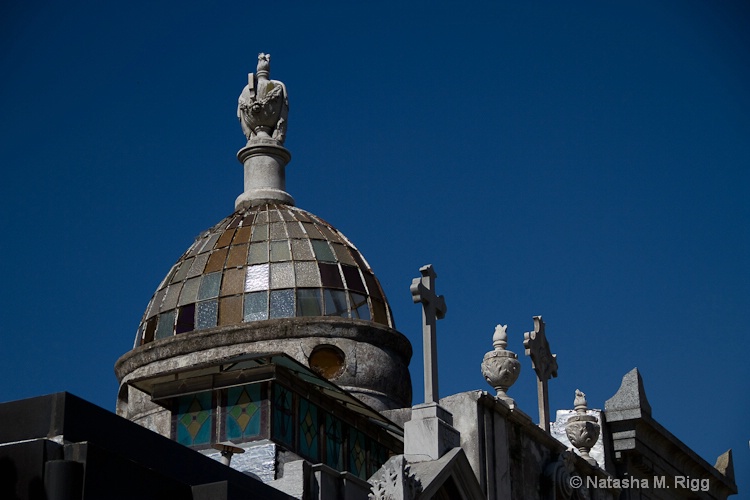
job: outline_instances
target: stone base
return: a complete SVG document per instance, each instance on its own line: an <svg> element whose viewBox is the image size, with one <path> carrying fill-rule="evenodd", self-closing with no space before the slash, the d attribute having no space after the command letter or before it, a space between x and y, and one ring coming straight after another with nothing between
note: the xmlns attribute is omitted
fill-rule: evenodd
<svg viewBox="0 0 750 500"><path fill-rule="evenodd" d="M414 462L429 460L436 460L443 456L448 450L460 446L460 433L452 426L453 420L452 414L435 402L413 406L411 419L404 424L404 454L409 461Z"/></svg>

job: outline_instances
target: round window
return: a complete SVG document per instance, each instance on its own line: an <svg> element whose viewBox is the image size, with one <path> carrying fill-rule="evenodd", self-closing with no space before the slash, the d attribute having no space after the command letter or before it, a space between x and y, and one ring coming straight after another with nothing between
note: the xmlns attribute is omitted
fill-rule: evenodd
<svg viewBox="0 0 750 500"><path fill-rule="evenodd" d="M338 348L332 345L321 345L314 348L308 359L310 368L317 373L327 379L332 380L337 378L343 373L345 366L345 357L343 352Z"/></svg>

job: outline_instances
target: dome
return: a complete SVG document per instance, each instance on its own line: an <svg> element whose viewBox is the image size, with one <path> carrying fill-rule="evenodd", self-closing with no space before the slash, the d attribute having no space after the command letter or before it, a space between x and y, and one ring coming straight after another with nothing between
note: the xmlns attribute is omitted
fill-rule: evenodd
<svg viewBox="0 0 750 500"><path fill-rule="evenodd" d="M340 317L367 321L394 328L391 312L381 287L372 270L358 250L342 233L315 215L287 204L267 203L240 209L200 235L175 264L152 296L138 329L134 348L158 340L190 332L279 318L304 317Z"/></svg>
<svg viewBox="0 0 750 500"><path fill-rule="evenodd" d="M380 411L411 406L411 381L408 367L412 354L411 343L395 328L389 304L374 273L357 248L337 229L313 214L295 207L294 198L285 190L286 168L292 154L283 146L286 135L288 111L286 88L282 82L268 79L268 55L259 54L258 75L250 74L238 101L237 115L248 143L236 153L244 171L244 190L235 201L235 212L201 234L171 268L151 298L138 327L133 348L118 359L114 367L119 383L118 414L166 436L172 435L173 399L183 392L238 383L225 370L228 360L243 356L258 356L282 353L375 410Z"/></svg>

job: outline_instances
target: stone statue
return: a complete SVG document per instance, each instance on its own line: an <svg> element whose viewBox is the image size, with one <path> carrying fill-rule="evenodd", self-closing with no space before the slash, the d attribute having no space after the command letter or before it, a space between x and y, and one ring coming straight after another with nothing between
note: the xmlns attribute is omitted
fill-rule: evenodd
<svg viewBox="0 0 750 500"><path fill-rule="evenodd" d="M283 82L269 79L270 69L270 54L259 53L258 58L257 71L254 76L251 72L248 76L248 85L244 87L238 101L237 115L244 133L249 143L271 138L279 145L283 145L285 139L288 111L288 97L286 88Z"/></svg>

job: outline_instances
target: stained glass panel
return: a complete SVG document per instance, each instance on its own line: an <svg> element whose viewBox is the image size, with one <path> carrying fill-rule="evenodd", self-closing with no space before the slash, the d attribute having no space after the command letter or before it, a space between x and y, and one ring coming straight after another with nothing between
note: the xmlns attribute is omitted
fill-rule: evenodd
<svg viewBox="0 0 750 500"><path fill-rule="evenodd" d="M197 303L196 322L196 329L210 328L215 327L217 323L218 303L216 299Z"/></svg>
<svg viewBox="0 0 750 500"><path fill-rule="evenodd" d="M217 297L219 294L222 273L219 272L203 275L198 293L198 300L202 300Z"/></svg>
<svg viewBox="0 0 750 500"><path fill-rule="evenodd" d="M175 310L171 310L158 316L158 325L156 330L155 339L161 339L166 338L173 335L174 331Z"/></svg>
<svg viewBox="0 0 750 500"><path fill-rule="evenodd" d="M175 333L178 334L188 332L194 330L195 326L195 303L190 303L180 308L178 314L175 329Z"/></svg>
<svg viewBox="0 0 750 500"><path fill-rule="evenodd" d="M179 282L169 286L167 293L161 305L161 310L163 311L173 309L177 306L177 302L180 291L184 283Z"/></svg>
<svg viewBox="0 0 750 500"><path fill-rule="evenodd" d="M341 290L336 290L324 289L325 309L325 316L336 316L349 317L346 294L346 292Z"/></svg>
<svg viewBox="0 0 750 500"><path fill-rule="evenodd" d="M213 424L212 405L212 394L208 392L191 395L177 398L177 410L175 418L176 422L176 437L178 442L186 446L192 446L210 444Z"/></svg>
<svg viewBox="0 0 750 500"><path fill-rule="evenodd" d="M298 222L289 222L286 227L290 238L304 238L305 234L302 229Z"/></svg>
<svg viewBox="0 0 750 500"><path fill-rule="evenodd" d="M200 277L195 277L187 280L183 286L178 303L181 306L186 304L195 302L197 299L197 295L201 279Z"/></svg>
<svg viewBox="0 0 750 500"><path fill-rule="evenodd" d="M349 471L362 479L367 479L366 454L366 450L365 435L353 427L349 427Z"/></svg>
<svg viewBox="0 0 750 500"><path fill-rule="evenodd" d="M249 248L247 264L257 264L266 263L269 261L268 248L268 242L264 242L254 243L250 244Z"/></svg>
<svg viewBox="0 0 750 500"><path fill-rule="evenodd" d="M267 292L263 291L261 292L256 292L245 295L244 306L244 321L248 322L268 319L268 299Z"/></svg>
<svg viewBox="0 0 750 500"><path fill-rule="evenodd" d="M236 268L234 269L227 269L224 273L221 289L221 296L234 295L242 293L244 289L245 281L245 270L242 268Z"/></svg>
<svg viewBox="0 0 750 500"><path fill-rule="evenodd" d="M222 298L219 303L219 325L223 326L228 325L238 324L242 322L244 317L243 313L242 296L233 296Z"/></svg>
<svg viewBox="0 0 750 500"><path fill-rule="evenodd" d="M194 260L192 265L188 273L188 277L200 276L203 272L209 256L208 254L202 254L197 256Z"/></svg>
<svg viewBox="0 0 750 500"><path fill-rule="evenodd" d="M293 258L296 260L314 260L314 255L311 247L310 240L303 239L301 240L292 240L292 248Z"/></svg>
<svg viewBox="0 0 750 500"><path fill-rule="evenodd" d="M275 222L270 224L270 239L286 239L287 237L285 226L284 222Z"/></svg>
<svg viewBox="0 0 750 500"><path fill-rule="evenodd" d="M293 317L295 312L294 301L294 289L286 289L284 290L272 290L270 293L270 311L269 318L276 318Z"/></svg>
<svg viewBox="0 0 750 500"><path fill-rule="evenodd" d="M326 464L335 469L341 471L345 470L343 447L344 439L343 426L340 420L326 413L325 422L325 432Z"/></svg>
<svg viewBox="0 0 750 500"><path fill-rule="evenodd" d="M351 266L345 265L341 266L346 282L347 288L361 293L366 293L358 268Z"/></svg>
<svg viewBox="0 0 750 500"><path fill-rule="evenodd" d="M315 253L316 258L320 261L325 262L336 262L336 259L327 241L321 240L312 240L313 249Z"/></svg>
<svg viewBox="0 0 750 500"><path fill-rule="evenodd" d="M228 229L223 233L217 241L216 248L221 248L229 246L235 233L235 229Z"/></svg>
<svg viewBox="0 0 750 500"><path fill-rule="evenodd" d="M338 264L318 263L323 286L327 288L343 288L343 284Z"/></svg>
<svg viewBox="0 0 750 500"><path fill-rule="evenodd" d="M268 239L268 224L256 224L253 229L252 238L251 236L251 241L255 242L260 241L264 241Z"/></svg>
<svg viewBox="0 0 750 500"><path fill-rule="evenodd" d="M290 253L288 240L283 240L279 241L271 241L270 246L270 260L273 262L278 262L291 260L291 255Z"/></svg>
<svg viewBox="0 0 750 500"><path fill-rule="evenodd" d="M321 281L317 263L309 261L303 261L301 262L294 262L296 283L298 287L321 287Z"/></svg>
<svg viewBox="0 0 750 500"><path fill-rule="evenodd" d="M367 320L371 320L370 312L366 296L355 293L350 293L352 317Z"/></svg>
<svg viewBox="0 0 750 500"><path fill-rule="evenodd" d="M260 384L255 384L238 387L234 387L227 389L227 403L224 415L224 419L226 439L239 442L261 435L261 407Z"/></svg>
<svg viewBox="0 0 750 500"><path fill-rule="evenodd" d="M181 265L179 269L173 278L173 282L182 281L186 278L189 271L192 265L194 258L189 258L184 261Z"/></svg>
<svg viewBox="0 0 750 500"><path fill-rule="evenodd" d="M272 434L274 438L291 447L293 446L294 435L293 420L293 396L291 391L278 384L273 384L273 429Z"/></svg>
<svg viewBox="0 0 750 500"><path fill-rule="evenodd" d="M322 316L322 298L320 289L297 289L297 311L296 316Z"/></svg>
<svg viewBox="0 0 750 500"><path fill-rule="evenodd" d="M246 263L247 259L248 245L242 244L230 247L229 252L226 263L226 268L238 267L242 266Z"/></svg>
<svg viewBox="0 0 750 500"><path fill-rule="evenodd" d="M267 290L269 285L269 264L262 264L258 265L248 266L246 272L245 291L247 292Z"/></svg>
<svg viewBox="0 0 750 500"><path fill-rule="evenodd" d="M318 460L319 448L319 441L318 436L319 432L318 423L318 408L304 399L300 399L298 408L300 437L299 438L299 451L304 455L316 461Z"/></svg>
<svg viewBox="0 0 750 500"><path fill-rule="evenodd" d="M274 289L281 288L291 288L295 286L293 262L281 262L279 263L274 263L270 264L270 288Z"/></svg>
<svg viewBox="0 0 750 500"><path fill-rule="evenodd" d="M208 273L220 271L224 268L224 266L228 252L228 248L222 248L211 253L207 265L206 263L205 272Z"/></svg>

